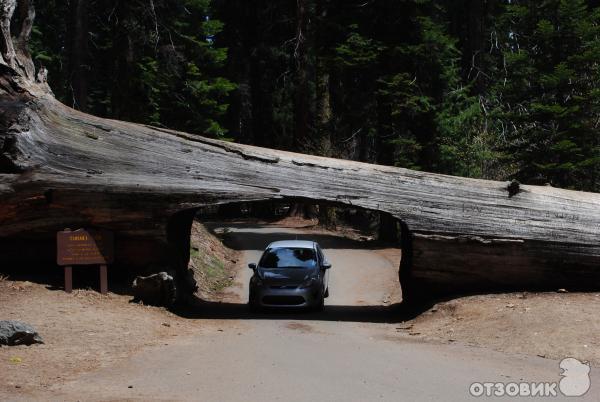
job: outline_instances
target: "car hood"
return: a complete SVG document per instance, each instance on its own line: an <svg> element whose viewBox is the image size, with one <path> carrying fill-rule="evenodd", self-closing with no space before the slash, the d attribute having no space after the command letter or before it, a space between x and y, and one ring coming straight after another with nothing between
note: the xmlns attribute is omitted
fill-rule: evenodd
<svg viewBox="0 0 600 402"><path fill-rule="evenodd" d="M312 276L313 276L316 270L313 268L284 268L268 269L259 267L258 269L259 275L266 284L273 285L289 285L300 284Z"/></svg>

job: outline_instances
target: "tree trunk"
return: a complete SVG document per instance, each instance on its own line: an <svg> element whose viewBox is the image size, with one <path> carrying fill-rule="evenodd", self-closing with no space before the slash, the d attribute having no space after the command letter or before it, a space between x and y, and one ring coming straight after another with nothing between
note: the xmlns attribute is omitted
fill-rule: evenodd
<svg viewBox="0 0 600 402"><path fill-rule="evenodd" d="M320 204L318 213L319 225L331 230L335 230L337 226L337 216L335 207L330 206L325 204Z"/></svg>
<svg viewBox="0 0 600 402"><path fill-rule="evenodd" d="M131 80L134 56L133 55L134 50L130 31L127 22L130 17L130 7L127 2L118 2L115 7L115 15L112 21L114 21L112 26L113 36L112 44L113 48L112 53L116 56L112 62L113 82L111 93L111 111L110 116L119 119L131 119L131 108L127 105L132 101L126 97L132 92Z"/></svg>
<svg viewBox="0 0 600 402"><path fill-rule="evenodd" d="M288 214L289 217L294 217L306 219L313 219L317 217L318 213L315 205L301 202L296 202L291 204Z"/></svg>
<svg viewBox="0 0 600 402"><path fill-rule="evenodd" d="M36 82L18 60L6 23L11 0L0 0L2 39L0 70L0 235L1 263L22 267L29 263L54 264L56 231L66 228L96 227L115 231L116 252L114 269L134 270L136 274L172 270L184 277L189 255L189 228L196 207L226 203L265 200L308 200L384 212L401 221L403 256L400 273L404 299L412 300L442 293L473 292L502 289L600 289L600 194L570 191L543 186L469 179L292 153L212 140L164 129L94 117L72 109L56 101L43 83Z"/></svg>
<svg viewBox="0 0 600 402"><path fill-rule="evenodd" d="M316 97L315 101L316 105L316 131L318 135L319 147L317 154L323 156L334 156L334 151L332 145L332 108L330 90L330 76L329 67L326 61L327 57L324 53L326 51L317 49L316 52L315 71L316 91ZM326 43L325 35L330 35L323 23L323 18L327 15L323 0L317 0L316 5L316 26L315 30L316 34L316 44L321 44Z"/></svg>
<svg viewBox="0 0 600 402"><path fill-rule="evenodd" d="M394 243L398 242L399 238L398 233L399 235L398 221L392 216L386 213L379 213L378 240L389 243Z"/></svg>
<svg viewBox="0 0 600 402"><path fill-rule="evenodd" d="M70 4L71 12L71 18L68 31L70 39L69 64L69 81L71 88L73 103L73 108L83 111L87 111L87 69L90 67L86 65L87 52L88 50L87 44L88 42L87 38L88 32L87 27L88 13L87 8L88 0L72 0Z"/></svg>
<svg viewBox="0 0 600 402"><path fill-rule="evenodd" d="M294 57L296 65L295 78L295 93L294 116L294 122L295 126L293 140L293 145L295 150L306 150L307 146L309 119L309 98L308 67L308 23L309 19L308 0L297 0L297 4L296 25L297 23Z"/></svg>

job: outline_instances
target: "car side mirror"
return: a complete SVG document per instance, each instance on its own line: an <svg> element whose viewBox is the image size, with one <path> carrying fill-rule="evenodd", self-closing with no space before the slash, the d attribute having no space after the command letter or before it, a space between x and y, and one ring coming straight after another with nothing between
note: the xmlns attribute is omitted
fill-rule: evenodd
<svg viewBox="0 0 600 402"><path fill-rule="evenodd" d="M256 270L257 267L255 263L249 263L248 266L248 268L252 269L253 271Z"/></svg>
<svg viewBox="0 0 600 402"><path fill-rule="evenodd" d="M322 265L323 269L330 269L332 266L332 264L328 262L324 262Z"/></svg>

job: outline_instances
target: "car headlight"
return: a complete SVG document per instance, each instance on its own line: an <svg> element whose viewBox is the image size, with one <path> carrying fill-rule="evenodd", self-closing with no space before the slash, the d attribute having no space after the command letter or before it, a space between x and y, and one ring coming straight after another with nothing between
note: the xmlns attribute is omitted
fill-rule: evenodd
<svg viewBox="0 0 600 402"><path fill-rule="evenodd" d="M313 286L317 281L318 279L313 277L309 277L311 278L306 279L300 286L301 289L309 288Z"/></svg>

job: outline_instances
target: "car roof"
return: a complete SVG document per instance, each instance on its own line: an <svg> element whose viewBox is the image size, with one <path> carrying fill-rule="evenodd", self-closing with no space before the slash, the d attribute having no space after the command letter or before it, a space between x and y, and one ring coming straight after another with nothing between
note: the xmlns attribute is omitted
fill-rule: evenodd
<svg viewBox="0 0 600 402"><path fill-rule="evenodd" d="M304 248L313 249L315 246L315 242L306 240L283 240L281 241L276 241L269 244L268 248Z"/></svg>

